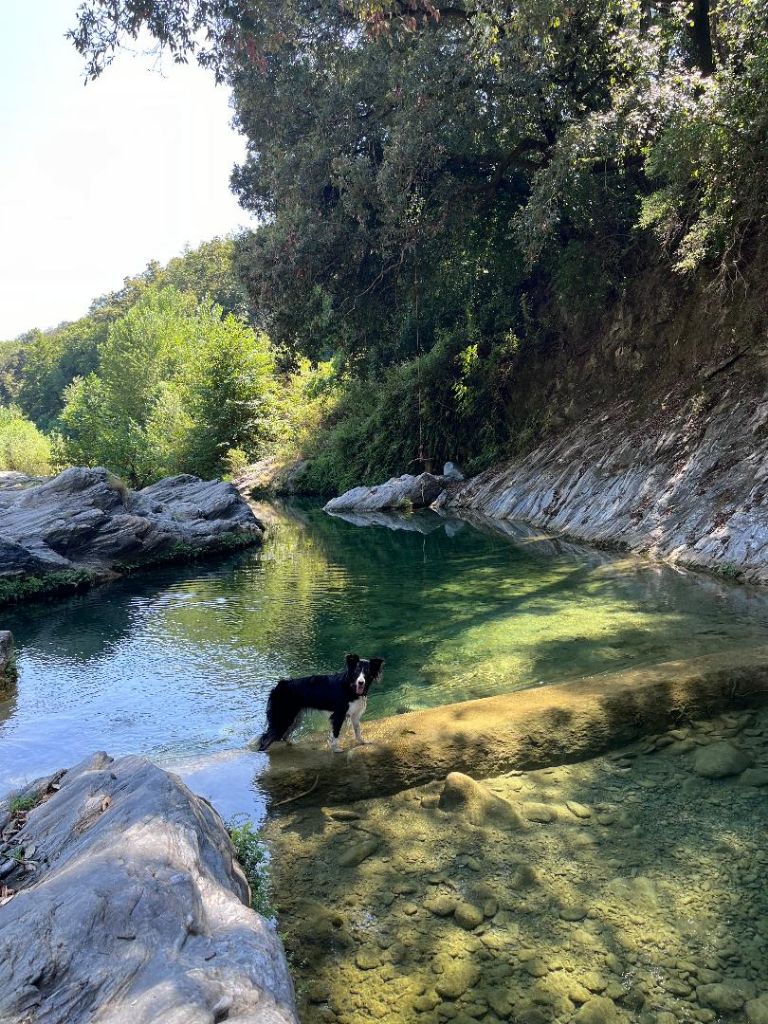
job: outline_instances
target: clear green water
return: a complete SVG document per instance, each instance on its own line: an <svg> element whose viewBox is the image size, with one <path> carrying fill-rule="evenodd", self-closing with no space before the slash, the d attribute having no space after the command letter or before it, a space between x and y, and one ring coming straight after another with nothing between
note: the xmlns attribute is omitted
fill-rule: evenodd
<svg viewBox="0 0 768 1024"><path fill-rule="evenodd" d="M33 604L0 614L0 627L13 630L19 649L20 680L16 697L0 706L0 792L98 750L145 753L179 769L229 813L259 800L251 781L266 763L264 755L242 753L244 745L261 731L266 696L277 677L338 668L347 650L388 659L383 685L371 694L369 718L627 667L733 648L735 658L745 646L768 642L768 594L547 539L520 528L470 524L426 514L365 526L355 525L311 507L281 512L266 548L224 561L156 571L56 603Z"/></svg>

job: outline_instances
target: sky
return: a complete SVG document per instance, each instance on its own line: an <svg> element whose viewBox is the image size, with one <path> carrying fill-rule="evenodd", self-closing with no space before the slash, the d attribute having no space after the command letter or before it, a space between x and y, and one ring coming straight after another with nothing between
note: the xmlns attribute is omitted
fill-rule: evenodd
<svg viewBox="0 0 768 1024"><path fill-rule="evenodd" d="M245 142L232 128L228 91L197 65L178 66L166 60L159 74L154 57L122 53L97 81L84 84L83 61L63 34L74 24L78 0L0 0L0 341L35 327L44 329L85 314L93 298L120 287L124 278L142 270L151 259L164 262L189 246L252 223L228 188L232 166L244 157Z"/></svg>

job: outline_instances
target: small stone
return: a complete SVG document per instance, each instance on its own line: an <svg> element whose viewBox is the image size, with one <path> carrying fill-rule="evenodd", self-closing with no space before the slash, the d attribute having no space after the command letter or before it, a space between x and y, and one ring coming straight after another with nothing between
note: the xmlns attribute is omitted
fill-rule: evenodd
<svg viewBox="0 0 768 1024"><path fill-rule="evenodd" d="M543 803L526 802L521 805L522 812L525 818L530 821L545 824L553 823L557 818L557 810L550 805Z"/></svg>
<svg viewBox="0 0 768 1024"><path fill-rule="evenodd" d="M681 741L673 743L667 748L667 753L674 755L683 755L696 749L698 745L696 741L692 738L688 738Z"/></svg>
<svg viewBox="0 0 768 1024"><path fill-rule="evenodd" d="M677 978L670 978L665 981L664 986L667 991L674 995L685 997L689 996L691 993L691 986Z"/></svg>
<svg viewBox="0 0 768 1024"><path fill-rule="evenodd" d="M708 1006L720 1012L731 1013L740 1010L744 1005L746 1000L754 995L754 986L748 982L740 980L699 986L696 991L698 1000Z"/></svg>
<svg viewBox="0 0 768 1024"><path fill-rule="evenodd" d="M380 843L378 839L372 838L358 843L349 848L339 855L337 862L341 867L350 867L359 865L364 860L376 851L379 847Z"/></svg>
<svg viewBox="0 0 768 1024"><path fill-rule="evenodd" d="M539 978L542 977L548 973L548 968L546 964L541 958L535 956L524 963L524 968L530 976Z"/></svg>
<svg viewBox="0 0 768 1024"><path fill-rule="evenodd" d="M327 983L317 980L311 983L307 991L307 997L310 1002L317 1004L325 1002L330 998L330 988Z"/></svg>
<svg viewBox="0 0 768 1024"><path fill-rule="evenodd" d="M748 1024L768 1024L768 992L756 998L748 1000L744 1008L746 1017Z"/></svg>
<svg viewBox="0 0 768 1024"><path fill-rule="evenodd" d="M700 776L711 779L719 779L739 774L754 763L751 756L728 741L722 740L698 749L693 761L694 770Z"/></svg>
<svg viewBox="0 0 768 1024"><path fill-rule="evenodd" d="M414 1009L421 1013L433 1010L440 1002L440 998L435 991L430 990L417 998L413 1003Z"/></svg>
<svg viewBox="0 0 768 1024"><path fill-rule="evenodd" d="M459 925L467 930L472 930L480 925L484 921L484 916L480 908L466 901L461 901L456 904L454 911L454 919Z"/></svg>
<svg viewBox="0 0 768 1024"><path fill-rule="evenodd" d="M570 800L566 802L566 806L573 815L580 819L587 819L591 817L592 811L585 805L575 801Z"/></svg>
<svg viewBox="0 0 768 1024"><path fill-rule="evenodd" d="M376 947L363 947L355 954L355 962L358 968L362 970L370 970L378 967L381 962L381 953Z"/></svg>
<svg viewBox="0 0 768 1024"><path fill-rule="evenodd" d="M507 801L490 792L488 788L463 773L452 772L446 778L437 806L444 811L459 814L472 824L480 826L492 826L505 829L519 829L524 827L524 823L515 807Z"/></svg>
<svg viewBox="0 0 768 1024"><path fill-rule="evenodd" d="M584 906L576 904L567 904L560 907L559 915L562 920L569 921L579 921L585 918L587 914L587 910Z"/></svg>
<svg viewBox="0 0 768 1024"><path fill-rule="evenodd" d="M408 902L402 904L402 909L403 913L408 916L414 916L418 912L418 908L415 904Z"/></svg>
<svg viewBox="0 0 768 1024"><path fill-rule="evenodd" d="M441 894L430 898L424 901L424 905L427 910L439 917L447 917L454 913L458 901L454 898L450 896Z"/></svg>
<svg viewBox="0 0 768 1024"><path fill-rule="evenodd" d="M589 971L579 977L580 982L590 991L594 993L600 993L606 988L607 984L606 980L599 972Z"/></svg>
<svg viewBox="0 0 768 1024"><path fill-rule="evenodd" d="M624 1019L611 999L601 996L593 996L578 1009L572 1019L575 1024L620 1024Z"/></svg>
<svg viewBox="0 0 768 1024"><path fill-rule="evenodd" d="M758 787L768 786L768 768L762 767L749 768L744 771L739 780L740 783L747 786Z"/></svg>
<svg viewBox="0 0 768 1024"><path fill-rule="evenodd" d="M436 991L443 998L451 1000L459 998L469 988L475 985L479 979L480 975L479 969L469 960L455 960L447 965L435 984Z"/></svg>

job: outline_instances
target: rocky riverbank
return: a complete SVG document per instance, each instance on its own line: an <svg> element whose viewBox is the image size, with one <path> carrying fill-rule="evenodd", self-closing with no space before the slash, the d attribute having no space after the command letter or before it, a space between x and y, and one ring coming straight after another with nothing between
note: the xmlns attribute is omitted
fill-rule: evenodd
<svg viewBox="0 0 768 1024"><path fill-rule="evenodd" d="M249 887L221 818L205 800L195 796L177 777L136 756L114 759L99 753L74 768L57 773L0 804L0 1019L5 1024L85 1024L96 1019L118 1024L207 1024L227 1020L241 1024L296 1024L293 990L280 940L266 921L249 907Z"/></svg>
<svg viewBox="0 0 768 1024"><path fill-rule="evenodd" d="M218 480L206 481L187 475L167 478L139 491L132 491L105 469L71 468L44 484L0 490L2 533L0 540L0 602L51 592L74 589L123 572L157 563L226 551L262 542L264 528L234 486Z"/></svg>
<svg viewBox="0 0 768 1024"><path fill-rule="evenodd" d="M730 378L725 368L712 367L708 391L695 396L681 408L675 406L671 395L650 418L639 418L630 402L604 411L539 444L526 455L444 491L435 507L459 513L469 511L500 519L516 519L590 543L618 547L760 583L768 583L768 402L755 400L752 390L742 391L737 377Z"/></svg>
<svg viewBox="0 0 768 1024"><path fill-rule="evenodd" d="M287 810L269 823L281 930L293 964L303 1024L404 1024L457 1024L515 1022L522 1024L711 1024L715 1021L764 1024L768 1021L768 853L763 842L768 821L768 709L728 712L710 720L691 720L599 759L527 772L514 770L478 783L460 773L383 799L365 800L339 807L315 806Z"/></svg>

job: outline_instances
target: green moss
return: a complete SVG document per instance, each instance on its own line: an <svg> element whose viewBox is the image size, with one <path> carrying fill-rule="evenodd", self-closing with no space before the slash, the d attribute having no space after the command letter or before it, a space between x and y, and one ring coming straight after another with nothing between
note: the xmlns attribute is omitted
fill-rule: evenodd
<svg viewBox="0 0 768 1024"><path fill-rule="evenodd" d="M32 598L54 596L78 592L90 586L97 578L95 574L87 570L66 570L39 576L26 576L22 578L6 579L0 580L0 605L13 603Z"/></svg>
<svg viewBox="0 0 768 1024"><path fill-rule="evenodd" d="M17 815L28 811L34 808L40 801L40 794L28 794L26 795L19 795L12 797L9 807L11 815Z"/></svg>
<svg viewBox="0 0 768 1024"><path fill-rule="evenodd" d="M0 606L29 599L55 597L79 592L102 580L105 574L83 569L63 571L37 576L0 580ZM115 573L126 574L159 565L191 561L213 555L237 551L258 543L259 538L249 534L229 533L220 537L212 544L203 549L179 542L167 549L141 561L120 561L113 564L111 568Z"/></svg>
<svg viewBox="0 0 768 1024"><path fill-rule="evenodd" d="M249 819L237 824L238 816L227 823L229 834L235 849L237 859L243 869L251 889L251 908L267 918L275 918L275 911L272 900L272 883L269 871L267 846Z"/></svg>

